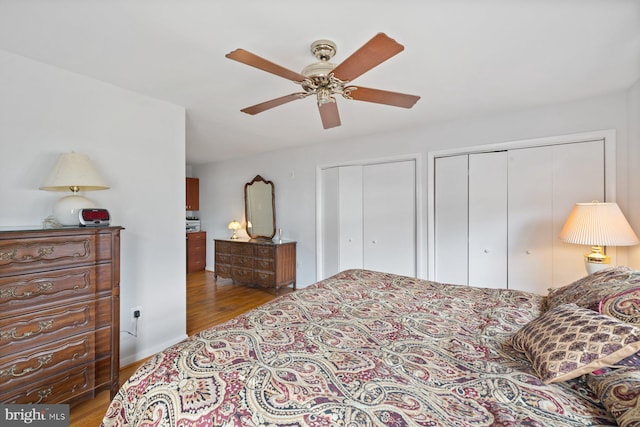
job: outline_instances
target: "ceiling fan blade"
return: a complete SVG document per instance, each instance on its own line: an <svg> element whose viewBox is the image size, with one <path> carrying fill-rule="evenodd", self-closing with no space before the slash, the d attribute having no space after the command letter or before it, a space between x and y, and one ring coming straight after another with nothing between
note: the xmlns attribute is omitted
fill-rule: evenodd
<svg viewBox="0 0 640 427"><path fill-rule="evenodd" d="M412 108L420 98L419 96L412 95L395 92L386 91L357 86L350 86L345 88L345 92L348 93L347 97L355 100L377 103L406 108Z"/></svg>
<svg viewBox="0 0 640 427"><path fill-rule="evenodd" d="M301 82L307 78L303 75L285 68L269 61L243 49L237 49L225 55L228 58L276 75L295 82Z"/></svg>
<svg viewBox="0 0 640 427"><path fill-rule="evenodd" d="M292 101L306 97L309 94L305 93L294 93L278 98L277 98L242 109L241 112L248 113L246 114L254 115L275 107L279 106Z"/></svg>
<svg viewBox="0 0 640 427"><path fill-rule="evenodd" d="M324 129L327 129L339 126L341 125L341 123L336 101L319 104L318 103L318 107L323 125Z"/></svg>
<svg viewBox="0 0 640 427"><path fill-rule="evenodd" d="M383 33L379 33L370 40L346 59L333 70L334 76L343 81L351 81L361 75L404 50L404 46L398 43Z"/></svg>

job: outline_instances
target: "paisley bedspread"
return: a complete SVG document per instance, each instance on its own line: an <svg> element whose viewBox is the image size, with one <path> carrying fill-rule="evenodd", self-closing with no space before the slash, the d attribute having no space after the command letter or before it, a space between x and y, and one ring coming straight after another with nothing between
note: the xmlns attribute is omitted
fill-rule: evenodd
<svg viewBox="0 0 640 427"><path fill-rule="evenodd" d="M507 338L539 314L543 297L523 292L449 285L364 270L348 270L304 289L280 297L226 323L204 331L150 358L123 386L108 409L102 426L470 426L591 426L616 424L581 378L547 386L539 380L525 356L512 348Z"/></svg>

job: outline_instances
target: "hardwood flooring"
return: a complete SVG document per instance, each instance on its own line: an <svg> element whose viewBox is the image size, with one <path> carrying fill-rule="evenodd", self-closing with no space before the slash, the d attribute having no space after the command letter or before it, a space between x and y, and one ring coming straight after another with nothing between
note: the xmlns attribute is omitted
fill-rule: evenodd
<svg viewBox="0 0 640 427"><path fill-rule="evenodd" d="M236 316L276 298L274 291L248 287L233 283L227 279L215 280L213 272L205 271L199 271L187 275L187 334L192 335L211 326L224 322ZM93 400L87 401L70 409L70 427L99 427L109 404L109 393L105 391L97 395ZM123 384L144 361L140 361L122 368L120 372L120 383ZM292 292L292 288L284 288L280 290L280 294Z"/></svg>

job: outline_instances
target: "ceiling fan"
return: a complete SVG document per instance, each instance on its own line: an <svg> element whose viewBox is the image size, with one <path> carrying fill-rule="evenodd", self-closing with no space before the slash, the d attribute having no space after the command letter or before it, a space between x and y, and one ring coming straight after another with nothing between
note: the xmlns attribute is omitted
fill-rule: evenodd
<svg viewBox="0 0 640 427"><path fill-rule="evenodd" d="M315 94L323 126L326 130L341 125L338 109L334 95L341 95L347 99L371 102L406 108L410 108L421 98L418 96L363 87L347 85L354 79L404 50L405 47L383 33L379 33L337 66L329 61L336 54L336 44L329 40L319 40L311 43L311 51L318 61L305 67L300 73L287 69L243 49L237 49L229 53L226 57L287 79L300 85L303 91L277 98L242 109L247 114L254 115L289 102Z"/></svg>

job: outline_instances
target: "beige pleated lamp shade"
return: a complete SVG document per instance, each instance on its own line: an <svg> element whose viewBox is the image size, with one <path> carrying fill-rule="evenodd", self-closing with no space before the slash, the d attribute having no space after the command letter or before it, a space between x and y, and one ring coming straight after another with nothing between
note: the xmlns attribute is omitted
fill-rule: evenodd
<svg viewBox="0 0 640 427"><path fill-rule="evenodd" d="M45 180L41 190L56 191L82 191L103 190L109 188L104 180L87 156L79 153L72 152L61 154L48 176Z"/></svg>
<svg viewBox="0 0 640 427"><path fill-rule="evenodd" d="M569 243L596 246L631 246L639 243L638 238L624 216L618 205L612 202L603 203L597 202L577 203L572 210L559 236L561 240Z"/></svg>

